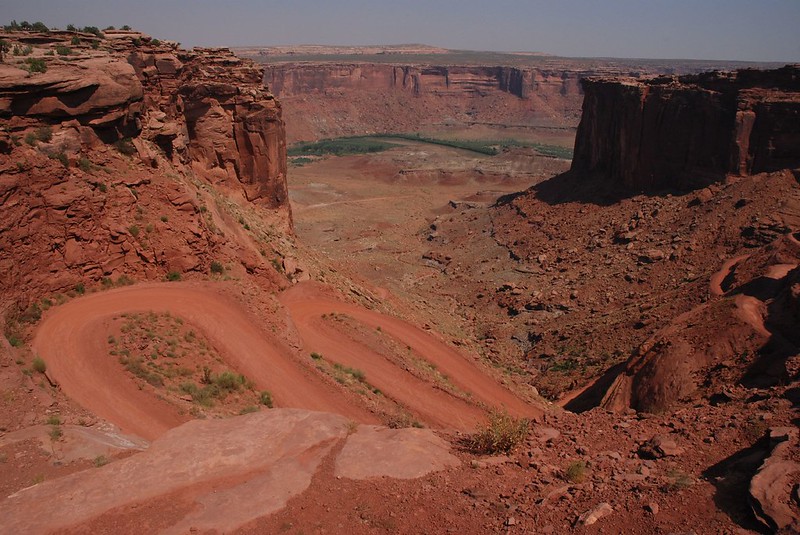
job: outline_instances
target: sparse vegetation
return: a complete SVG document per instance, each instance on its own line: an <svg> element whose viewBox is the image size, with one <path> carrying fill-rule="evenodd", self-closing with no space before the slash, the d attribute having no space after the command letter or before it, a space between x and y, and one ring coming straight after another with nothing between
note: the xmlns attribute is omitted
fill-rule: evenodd
<svg viewBox="0 0 800 535"><path fill-rule="evenodd" d="M47 371L47 364L42 357L38 356L33 358L33 362L31 364L31 369L32 367L34 372L43 373Z"/></svg>
<svg viewBox="0 0 800 535"><path fill-rule="evenodd" d="M70 47L63 45L57 45L55 48L56 53L61 56L67 56L72 55L73 51Z"/></svg>
<svg viewBox="0 0 800 535"><path fill-rule="evenodd" d="M52 441L55 442L62 438L63 434L63 432L59 425L52 425L50 432L49 430L49 435Z"/></svg>
<svg viewBox="0 0 800 535"><path fill-rule="evenodd" d="M48 417L47 422L46 420L47 425L59 425L61 424L61 420L59 416L57 415L52 415Z"/></svg>
<svg viewBox="0 0 800 535"><path fill-rule="evenodd" d="M273 408L273 402L271 393L268 391L261 391L259 395L261 404L269 408Z"/></svg>
<svg viewBox="0 0 800 535"><path fill-rule="evenodd" d="M670 491L674 492L683 490L690 487L694 484L694 478L690 475L676 468L675 468L668 471L666 475L670 480L667 484L664 490L669 492Z"/></svg>
<svg viewBox="0 0 800 535"><path fill-rule="evenodd" d="M117 150L122 154L126 156L131 156L137 152L136 147L135 147L131 138L124 138L117 140L114 144Z"/></svg>
<svg viewBox="0 0 800 535"><path fill-rule="evenodd" d="M181 273L177 271L171 271L167 273L166 278L168 281L173 282L180 281L181 279Z"/></svg>
<svg viewBox="0 0 800 535"><path fill-rule="evenodd" d="M475 453L482 454L489 454L508 453L521 444L528 434L529 420L514 418L506 412L493 411L489 415L489 420L487 424L476 431L467 441L468 449Z"/></svg>
<svg viewBox="0 0 800 535"><path fill-rule="evenodd" d="M47 156L50 158L59 161L65 168L69 168L69 161L68 157L64 151L60 151L58 152L52 153Z"/></svg>
<svg viewBox="0 0 800 535"><path fill-rule="evenodd" d="M136 225L133 225L128 228L129 233L135 238L139 236L140 232L140 228Z"/></svg>
<svg viewBox="0 0 800 535"><path fill-rule="evenodd" d="M585 480L587 468L587 464L583 461L572 461L567 467L564 473L565 479L571 483L580 483Z"/></svg>
<svg viewBox="0 0 800 535"><path fill-rule="evenodd" d="M44 59L38 58L26 58L25 63L27 70L31 73L43 73L47 71L47 67L46 63Z"/></svg>
<svg viewBox="0 0 800 535"><path fill-rule="evenodd" d="M108 458L104 455L98 455L94 460L93 462L94 466L98 468L103 466L109 463L109 462Z"/></svg>
<svg viewBox="0 0 800 535"><path fill-rule="evenodd" d="M225 268L224 267L220 262L216 261L212 261L210 265L210 269L211 273L217 274L221 274L224 273Z"/></svg>

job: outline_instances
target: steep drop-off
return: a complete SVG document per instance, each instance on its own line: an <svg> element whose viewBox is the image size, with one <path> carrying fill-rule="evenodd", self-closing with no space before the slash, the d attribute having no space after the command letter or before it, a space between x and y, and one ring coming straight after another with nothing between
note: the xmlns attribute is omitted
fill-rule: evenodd
<svg viewBox="0 0 800 535"><path fill-rule="evenodd" d="M730 73L717 72L679 77L665 77L646 80L591 78L582 81L586 95L581 122L577 132L572 170L581 173L596 174L634 190L648 190L678 187L702 186L719 180L728 174L747 175L800 166L800 67L787 66L780 69L764 71L742 70Z"/></svg>

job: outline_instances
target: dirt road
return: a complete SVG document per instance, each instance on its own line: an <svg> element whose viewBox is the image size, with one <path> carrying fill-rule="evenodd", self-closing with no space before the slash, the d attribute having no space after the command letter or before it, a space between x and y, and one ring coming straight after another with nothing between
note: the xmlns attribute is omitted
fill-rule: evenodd
<svg viewBox="0 0 800 535"><path fill-rule="evenodd" d="M362 370L370 382L430 423L443 427L472 428L476 422L486 417L478 405L506 410L514 415L530 417L540 415L542 410L523 401L484 372L466 357L435 336L402 320L334 299L326 293L321 285L312 282L299 284L282 294L281 301L288 309L308 351L318 351L335 362ZM328 325L321 318L322 314L344 313L357 321L396 339L433 365L476 403L468 403L426 383L382 356L352 341Z"/></svg>
<svg viewBox="0 0 800 535"><path fill-rule="evenodd" d="M278 343L257 326L260 322L246 311L244 307L209 284L172 283L168 284L143 284L86 296L52 309L46 314L36 333L32 348L46 361L49 371L67 395L92 412L116 424L125 431L151 440L190 418L180 415L176 407L141 390L109 355L107 342L108 328L113 317L126 312L168 312L183 318L204 333L230 365L253 381L258 388L270 390L277 405L338 413L362 422L374 423L378 420L365 409L348 402L335 388L326 384L310 370L306 370Z"/></svg>

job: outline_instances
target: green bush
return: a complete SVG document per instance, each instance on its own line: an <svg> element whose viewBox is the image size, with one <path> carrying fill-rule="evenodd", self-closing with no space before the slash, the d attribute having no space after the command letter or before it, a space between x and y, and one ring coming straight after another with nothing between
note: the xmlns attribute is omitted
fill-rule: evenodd
<svg viewBox="0 0 800 535"><path fill-rule="evenodd" d="M518 446L527 437L529 422L525 419L517 419L505 412L492 411L489 415L489 420L487 424L476 431L467 441L468 448L475 453L482 454L489 454L508 453Z"/></svg>
<svg viewBox="0 0 800 535"><path fill-rule="evenodd" d="M71 39L71 45L76 46L81 44L81 40L80 37L76 36L73 36Z"/></svg>
<svg viewBox="0 0 800 535"><path fill-rule="evenodd" d="M35 146L38 142L38 139L35 133L36 132L27 132L24 139L25 143L31 146Z"/></svg>
<svg viewBox="0 0 800 535"><path fill-rule="evenodd" d="M39 373L45 373L47 369L46 363L40 356L36 356L32 362L32 369Z"/></svg>
<svg viewBox="0 0 800 535"><path fill-rule="evenodd" d="M87 173L92 172L93 168L91 161L87 157L83 156L78 159L77 164L78 168Z"/></svg>
<svg viewBox="0 0 800 535"><path fill-rule="evenodd" d="M133 225L128 228L129 233L135 238L139 236L140 232L140 228L136 225Z"/></svg>
<svg viewBox="0 0 800 535"><path fill-rule="evenodd" d="M57 45L55 49L56 53L61 56L67 56L72 54L73 53L72 49L67 46L63 45Z"/></svg>
<svg viewBox="0 0 800 535"><path fill-rule="evenodd" d="M181 279L181 273L177 271L171 271L166 276L167 280L173 282L182 280Z"/></svg>
<svg viewBox="0 0 800 535"><path fill-rule="evenodd" d="M50 154L47 156L51 159L58 160L65 168L69 168L69 160L65 152L61 151L59 152Z"/></svg>
<svg viewBox="0 0 800 535"><path fill-rule="evenodd" d="M40 58L27 58L25 61L27 69L30 73L43 73L47 71L47 66L44 60Z"/></svg>
<svg viewBox="0 0 800 535"><path fill-rule="evenodd" d="M212 261L210 267L210 271L213 273L218 274L222 274L224 271L224 267L220 262L216 261Z"/></svg>
<svg viewBox="0 0 800 535"><path fill-rule="evenodd" d="M53 135L52 128L49 126L43 126L38 128L37 128L35 132L36 138L40 141L45 143L49 143L52 139Z"/></svg>
<svg viewBox="0 0 800 535"><path fill-rule="evenodd" d="M273 402L272 397L270 392L265 390L260 392L260 403L265 406L269 408L273 408Z"/></svg>

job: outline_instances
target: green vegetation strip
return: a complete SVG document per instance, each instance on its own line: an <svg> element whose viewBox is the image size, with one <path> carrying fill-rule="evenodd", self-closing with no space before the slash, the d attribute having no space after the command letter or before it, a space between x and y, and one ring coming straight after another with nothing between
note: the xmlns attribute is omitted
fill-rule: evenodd
<svg viewBox="0 0 800 535"><path fill-rule="evenodd" d="M371 134L360 136L344 137L332 139L324 139L317 142L304 142L293 145L288 151L289 157L303 157L298 159L300 164L308 163L307 156L321 156L331 154L339 156L344 155L381 152L397 145L383 140L394 139L432 144L465 150L489 156L495 156L507 148L514 147L532 148L543 156L564 159L572 159L573 153L571 148L512 139L498 140L467 140L434 138L417 133L399 133L397 134Z"/></svg>

